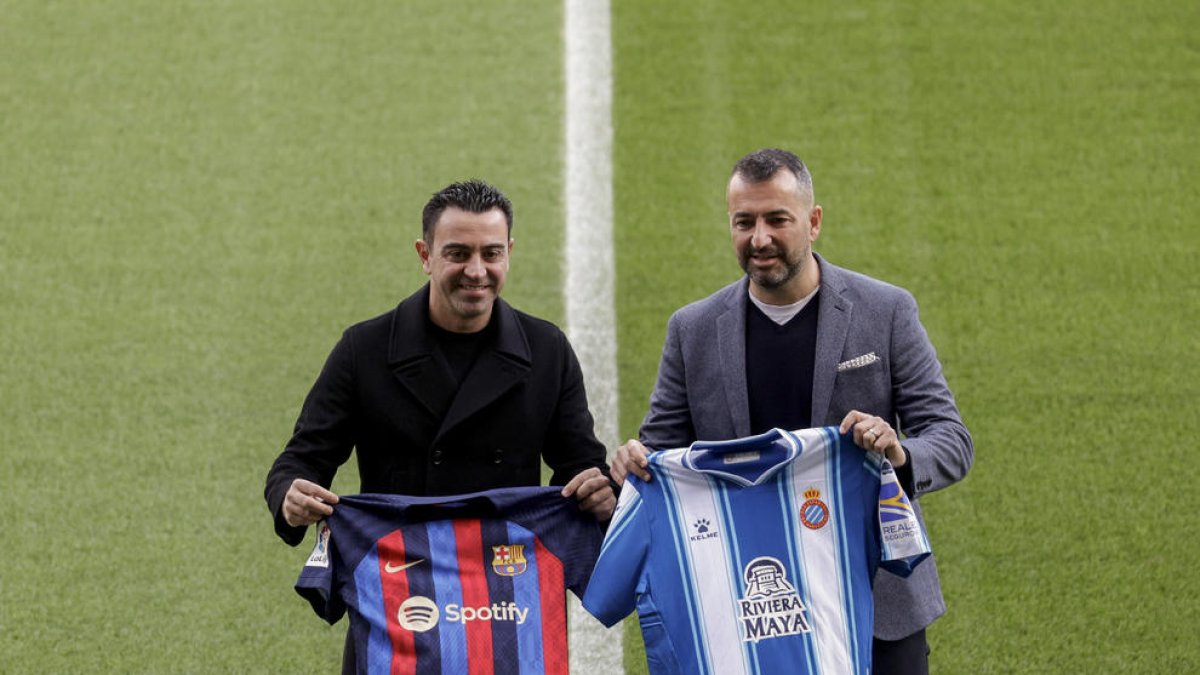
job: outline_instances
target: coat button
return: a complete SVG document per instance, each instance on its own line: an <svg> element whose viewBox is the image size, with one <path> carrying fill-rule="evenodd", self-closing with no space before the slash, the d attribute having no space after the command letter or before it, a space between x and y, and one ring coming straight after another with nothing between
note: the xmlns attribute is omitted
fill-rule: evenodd
<svg viewBox="0 0 1200 675"><path fill-rule="evenodd" d="M496 465L502 463L503 459L503 450L498 448L494 452L493 457L493 461Z"/></svg>
<svg viewBox="0 0 1200 675"><path fill-rule="evenodd" d="M433 464L440 464L442 460L443 454L442 450L435 450L432 455L432 460Z"/></svg>

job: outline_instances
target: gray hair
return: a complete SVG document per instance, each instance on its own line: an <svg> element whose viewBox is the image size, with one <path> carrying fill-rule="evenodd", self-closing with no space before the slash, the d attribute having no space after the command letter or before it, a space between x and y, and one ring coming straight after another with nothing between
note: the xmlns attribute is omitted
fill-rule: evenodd
<svg viewBox="0 0 1200 675"><path fill-rule="evenodd" d="M812 201L814 193L811 174L802 160L791 152L780 149L762 149L743 156L734 166L731 177L738 176L751 183L759 183L771 180L780 170L788 169L795 177L801 194Z"/></svg>

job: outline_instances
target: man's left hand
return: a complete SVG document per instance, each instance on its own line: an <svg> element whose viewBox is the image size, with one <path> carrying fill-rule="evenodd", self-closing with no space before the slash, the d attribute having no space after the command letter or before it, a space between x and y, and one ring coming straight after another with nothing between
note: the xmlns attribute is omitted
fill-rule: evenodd
<svg viewBox="0 0 1200 675"><path fill-rule="evenodd" d="M907 455L900 442L897 433L884 419L854 410L852 409L842 421L839 429L843 434L852 429L854 442L861 448L885 456L894 467L899 468L907 462Z"/></svg>
<svg viewBox="0 0 1200 675"><path fill-rule="evenodd" d="M610 485L609 479L603 475L598 468L592 467L574 476L562 490L562 496L567 497L573 496L578 501L580 508L590 513L600 522L605 522L611 519L616 503L616 499Z"/></svg>

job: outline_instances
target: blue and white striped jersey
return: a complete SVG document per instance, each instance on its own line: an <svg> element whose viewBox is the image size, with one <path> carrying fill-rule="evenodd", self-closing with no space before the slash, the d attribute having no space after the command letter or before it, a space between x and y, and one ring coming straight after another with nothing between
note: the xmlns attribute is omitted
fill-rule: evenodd
<svg viewBox="0 0 1200 675"><path fill-rule="evenodd" d="M621 494L584 600L584 607L610 627L637 608L651 673L869 673L873 620L872 579L879 563L903 576L930 553L928 543L889 464L830 427L789 432L777 429L758 436L722 442L698 442L687 448L651 453L649 483L630 475Z"/></svg>

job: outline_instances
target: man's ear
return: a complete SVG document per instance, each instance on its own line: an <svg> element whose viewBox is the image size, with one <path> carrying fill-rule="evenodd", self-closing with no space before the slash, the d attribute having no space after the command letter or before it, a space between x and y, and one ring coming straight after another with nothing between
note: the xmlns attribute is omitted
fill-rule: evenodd
<svg viewBox="0 0 1200 675"><path fill-rule="evenodd" d="M822 216L822 209L820 205L814 205L809 214L810 238L811 241L815 241L819 236L821 228Z"/></svg>
<svg viewBox="0 0 1200 675"><path fill-rule="evenodd" d="M422 238L418 238L415 242L415 249L421 261L422 267L426 274L430 274L430 259L431 251L426 241Z"/></svg>

